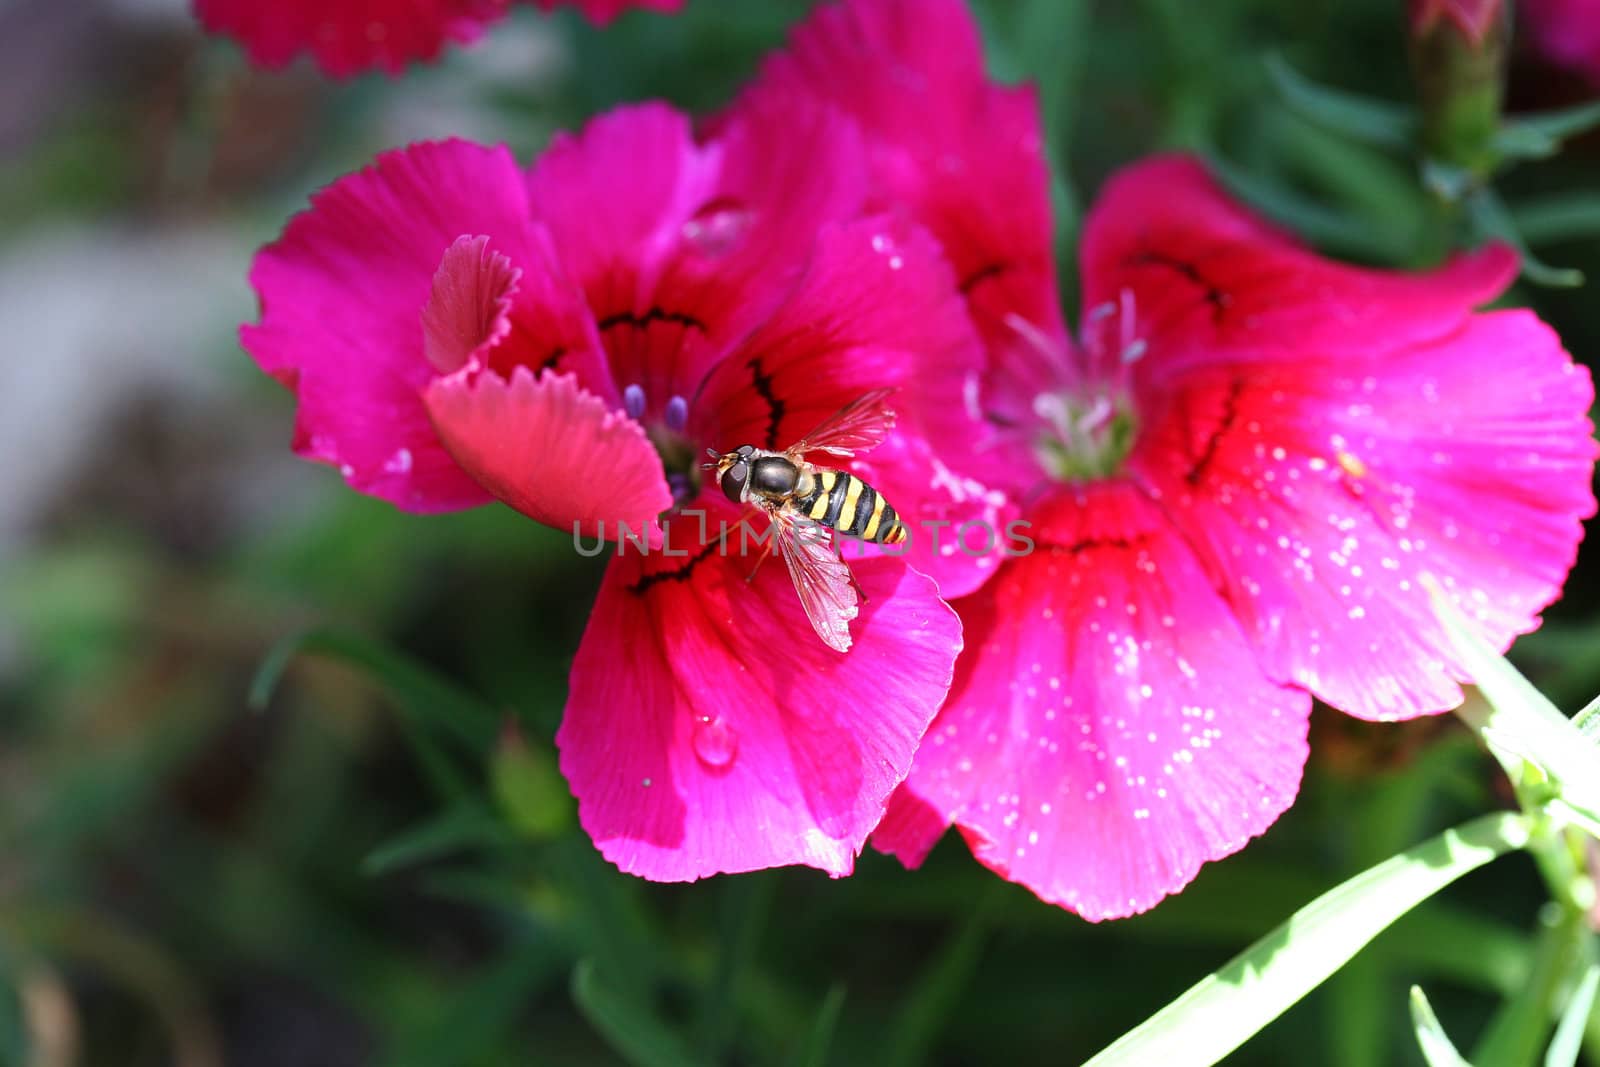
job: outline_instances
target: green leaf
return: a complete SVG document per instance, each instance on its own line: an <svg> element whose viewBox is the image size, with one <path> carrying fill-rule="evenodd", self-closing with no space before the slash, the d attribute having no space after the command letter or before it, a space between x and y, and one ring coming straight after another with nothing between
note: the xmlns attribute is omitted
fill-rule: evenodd
<svg viewBox="0 0 1600 1067"><path fill-rule="evenodd" d="M598 978L592 960L583 960L575 967L572 983L572 996L582 1014L612 1049L635 1067L698 1067L698 1063L681 1037L642 1007L619 995Z"/></svg>
<svg viewBox="0 0 1600 1067"><path fill-rule="evenodd" d="M1556 288L1571 288L1583 285L1584 277L1581 271L1570 268L1557 268L1543 262L1531 252L1508 210L1492 189L1485 187L1474 190L1466 200L1469 215L1480 236L1502 240L1513 246L1520 255L1522 275L1535 284Z"/></svg>
<svg viewBox="0 0 1600 1067"><path fill-rule="evenodd" d="M846 994L846 987L842 984L835 984L827 993L795 1060L796 1067L826 1067L829 1061L828 1055Z"/></svg>
<svg viewBox="0 0 1600 1067"><path fill-rule="evenodd" d="M1545 1067L1576 1067L1583 1040L1585 1027L1595 1004L1597 990L1600 990L1600 964L1591 964L1569 999L1561 1017L1544 1061Z"/></svg>
<svg viewBox="0 0 1600 1067"><path fill-rule="evenodd" d="M399 710L404 733L434 790L446 800L458 801L474 793L435 738L447 737L476 756L487 753L496 735L499 717L490 707L428 669L368 638L333 628L313 628L287 636L268 652L249 688L250 707L264 710L293 658L302 653L318 654L363 670L383 687Z"/></svg>
<svg viewBox="0 0 1600 1067"><path fill-rule="evenodd" d="M1564 140L1600 126L1600 100L1561 110L1531 115L1521 115L1505 122L1492 140L1492 147L1502 157L1516 159L1541 159L1557 154Z"/></svg>
<svg viewBox="0 0 1600 1067"><path fill-rule="evenodd" d="M1519 761L1532 764L1541 777L1553 780L1563 807L1573 810L1587 823L1600 823L1600 749L1587 741L1583 734L1504 658L1491 647L1435 584L1429 583L1434 612L1487 702L1466 701L1456 712L1474 729L1506 768L1514 783L1527 787L1527 771Z"/></svg>
<svg viewBox="0 0 1600 1067"><path fill-rule="evenodd" d="M1600 748L1600 697L1596 697L1573 717L1572 722L1582 735L1593 744Z"/></svg>
<svg viewBox="0 0 1600 1067"><path fill-rule="evenodd" d="M1530 245L1540 245L1554 242L1580 240L1600 236L1600 196L1592 192L1569 192L1516 202L1508 207L1515 228Z"/></svg>
<svg viewBox="0 0 1600 1067"><path fill-rule="evenodd" d="M1585 912L1574 908L1553 906L1546 909L1531 971L1519 987L1497 1009L1473 1049L1473 1060L1485 1067L1520 1067L1532 1064L1550 1032L1554 1005L1558 1003L1561 990L1576 976L1588 931Z"/></svg>
<svg viewBox="0 0 1600 1067"><path fill-rule="evenodd" d="M1278 54L1266 57L1265 64L1269 75L1281 98L1292 111L1324 128L1362 142L1390 149L1408 150L1414 145L1419 128L1418 118L1412 110L1388 101L1366 97L1321 85L1301 75Z"/></svg>
<svg viewBox="0 0 1600 1067"><path fill-rule="evenodd" d="M513 944L497 964L483 969L475 978L453 986L443 1013L406 1035L383 1062L385 1067L445 1067L486 1062L485 1053L509 1045L530 1000L542 985L558 977L566 958L547 943L528 940Z"/></svg>
<svg viewBox="0 0 1600 1067"><path fill-rule="evenodd" d="M931 1046L954 1012L975 969L995 911L1005 889L1002 883L995 883L971 910L962 926L952 934L926 966L900 1006L888 1037L883 1060L892 1067L908 1067L926 1062Z"/></svg>
<svg viewBox="0 0 1600 1067"><path fill-rule="evenodd" d="M1278 183L1265 179L1214 154L1207 154L1207 166L1230 191L1272 220L1294 231L1310 242L1324 248L1385 261L1395 261L1405 254L1408 242L1407 235L1366 225L1361 219L1344 212L1330 209L1323 203L1305 196Z"/></svg>
<svg viewBox="0 0 1600 1067"><path fill-rule="evenodd" d="M1410 992L1410 1009L1416 1037L1424 1058L1429 1067L1473 1067L1461 1055L1440 1024L1421 987L1413 985Z"/></svg>
<svg viewBox="0 0 1600 1067"><path fill-rule="evenodd" d="M483 810L473 805L464 805L442 812L377 847L366 856L361 866L368 875L382 875L397 869L471 847L506 844L509 840L503 825Z"/></svg>
<svg viewBox="0 0 1600 1067"><path fill-rule="evenodd" d="M721 1060L736 1030L742 1006L740 992L752 978L755 958L770 915L777 880L765 871L725 881L720 888L719 933L713 973L702 997L696 1029L696 1045L710 1060Z"/></svg>
<svg viewBox="0 0 1600 1067"><path fill-rule="evenodd" d="M1520 814L1499 813L1484 816L1437 836L1363 872L1320 897L1091 1060L1090 1067L1131 1067L1156 1063L1181 1063L1198 1066L1216 1063L1320 984L1395 920L1461 876L1503 854L1524 847L1530 838L1528 817Z"/></svg>
<svg viewBox="0 0 1600 1067"><path fill-rule="evenodd" d="M493 708L414 660L360 635L330 627L314 627L285 637L268 652L249 688L250 707L259 710L265 708L290 662L302 653L324 656L361 669L383 685L405 713L420 724L452 735L475 751L486 752L496 737L501 717Z"/></svg>

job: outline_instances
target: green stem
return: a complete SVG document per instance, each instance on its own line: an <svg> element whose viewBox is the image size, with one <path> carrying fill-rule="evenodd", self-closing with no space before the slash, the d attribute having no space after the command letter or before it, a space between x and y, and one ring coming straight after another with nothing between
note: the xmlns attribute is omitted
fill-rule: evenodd
<svg viewBox="0 0 1600 1067"><path fill-rule="evenodd" d="M1549 1035L1563 996L1578 965L1583 960L1585 943L1589 936L1584 913L1557 905L1557 915L1547 921L1535 952L1533 968L1521 992L1504 1003L1496 1013L1472 1054L1470 1062L1487 1065L1510 1065L1531 1067Z"/></svg>

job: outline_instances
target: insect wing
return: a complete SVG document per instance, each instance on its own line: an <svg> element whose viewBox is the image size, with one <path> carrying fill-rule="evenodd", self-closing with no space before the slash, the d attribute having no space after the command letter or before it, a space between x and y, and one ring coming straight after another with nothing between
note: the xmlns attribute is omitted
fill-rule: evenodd
<svg viewBox="0 0 1600 1067"><path fill-rule="evenodd" d="M847 652L852 642L847 624L858 615L857 597L847 564L834 550L827 529L814 521L785 512L774 512L772 516L772 527L777 549L785 561L804 609L814 629L826 644L840 652Z"/></svg>
<svg viewBox="0 0 1600 1067"><path fill-rule="evenodd" d="M883 403L894 390L886 388L867 393L845 406L786 450L794 456L813 451L822 451L841 456L850 456L858 452L870 451L883 441L895 424L895 413Z"/></svg>

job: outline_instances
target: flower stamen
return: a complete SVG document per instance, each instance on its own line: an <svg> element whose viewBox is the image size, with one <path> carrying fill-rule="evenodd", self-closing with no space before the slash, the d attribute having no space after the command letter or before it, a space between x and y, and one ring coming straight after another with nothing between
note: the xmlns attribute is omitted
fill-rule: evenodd
<svg viewBox="0 0 1600 1067"><path fill-rule="evenodd" d="M642 387L637 384L630 384L624 389L623 396L624 409L630 418L637 420L643 416L647 405L647 397Z"/></svg>

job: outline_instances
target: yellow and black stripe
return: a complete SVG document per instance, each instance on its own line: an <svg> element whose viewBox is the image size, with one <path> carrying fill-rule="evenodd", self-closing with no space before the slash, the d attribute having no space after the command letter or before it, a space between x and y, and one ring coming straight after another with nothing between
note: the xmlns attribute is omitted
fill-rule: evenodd
<svg viewBox="0 0 1600 1067"><path fill-rule="evenodd" d="M906 529L894 510L875 489L859 478L847 472L819 468L815 474L810 494L795 499L794 506L814 521L844 534L879 544L899 544L906 540Z"/></svg>

